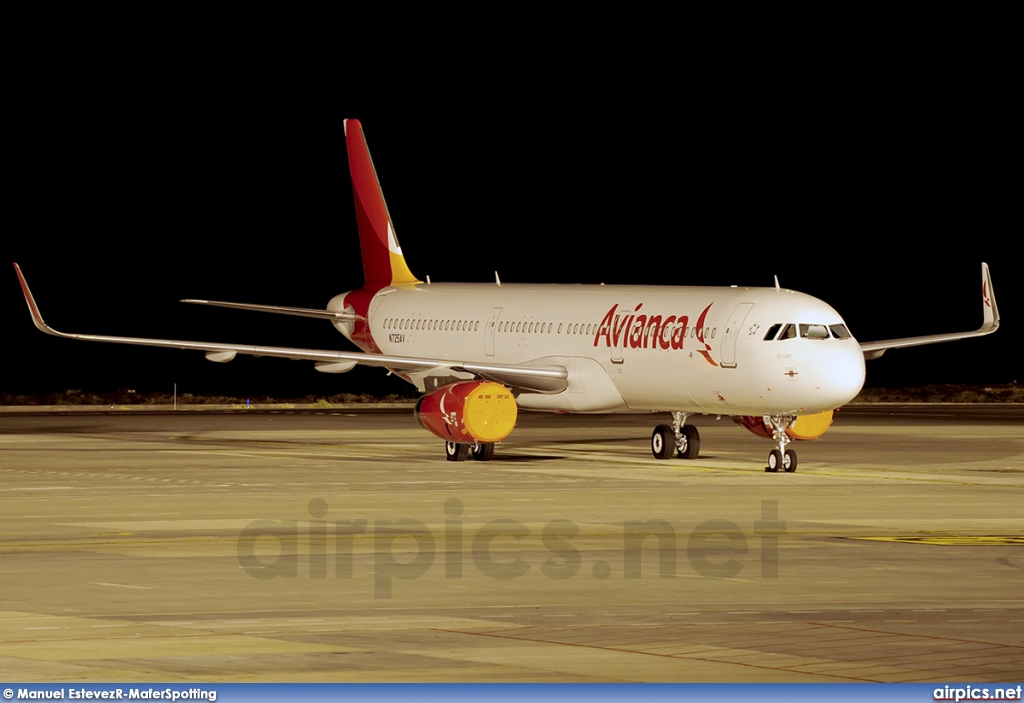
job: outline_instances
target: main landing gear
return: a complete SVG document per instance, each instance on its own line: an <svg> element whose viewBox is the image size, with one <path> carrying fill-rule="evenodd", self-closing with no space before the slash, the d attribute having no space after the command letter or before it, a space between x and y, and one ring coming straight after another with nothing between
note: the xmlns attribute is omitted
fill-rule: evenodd
<svg viewBox="0 0 1024 703"><path fill-rule="evenodd" d="M677 456L683 459L695 459L700 453L700 436L696 426L684 424L690 413L672 412L673 420L672 425L659 425L655 427L651 437L651 448L653 456L658 459L665 460ZM795 472L798 464L796 451L786 448L791 439L787 432L796 420L796 416L784 415L763 416L766 426L770 425L772 436L778 447L769 453L767 466L764 471L773 473L781 470L790 473ZM763 432L755 433L765 436Z"/></svg>
<svg viewBox="0 0 1024 703"><path fill-rule="evenodd" d="M654 429L651 439L651 449L655 458L664 460L677 456L682 459L696 459L700 450L700 436L696 426L684 424L689 414L681 412L673 412L673 425L659 425Z"/></svg>
<svg viewBox="0 0 1024 703"><path fill-rule="evenodd" d="M788 416L772 415L764 417L772 425L773 438L779 446L771 451L768 457L768 464L765 468L765 472L778 472L780 468L787 472L795 472L797 467L797 456L795 450L785 448L791 440L785 430L796 420L796 416Z"/></svg>
<svg viewBox="0 0 1024 703"><path fill-rule="evenodd" d="M447 461L465 461L471 454L473 459L479 461L487 461L491 460L494 454L494 443L487 443L465 444L448 441L445 443L446 457Z"/></svg>

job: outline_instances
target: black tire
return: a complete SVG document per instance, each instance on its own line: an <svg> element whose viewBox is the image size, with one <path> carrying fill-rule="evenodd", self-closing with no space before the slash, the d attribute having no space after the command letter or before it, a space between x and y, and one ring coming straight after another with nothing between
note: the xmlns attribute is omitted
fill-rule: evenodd
<svg viewBox="0 0 1024 703"><path fill-rule="evenodd" d="M769 454L768 461L768 465L765 470L768 472L778 472L783 463L783 455L778 449L774 449Z"/></svg>
<svg viewBox="0 0 1024 703"><path fill-rule="evenodd" d="M682 448L678 449L678 457L682 459L691 460L697 458L700 452L701 442L698 429L692 425L684 425L681 429L683 444Z"/></svg>
<svg viewBox="0 0 1024 703"><path fill-rule="evenodd" d="M446 457L448 461L463 461L467 459L470 453L471 446L467 444L462 444L448 441L445 443Z"/></svg>
<svg viewBox="0 0 1024 703"><path fill-rule="evenodd" d="M494 454L494 443L481 443L471 448L471 453L474 460L479 461L490 461Z"/></svg>
<svg viewBox="0 0 1024 703"><path fill-rule="evenodd" d="M651 439L651 447L652 453L656 459L663 460L670 459L675 452L675 435L671 426L667 425L659 425L654 429Z"/></svg>
<svg viewBox="0 0 1024 703"><path fill-rule="evenodd" d="M790 473L795 472L798 464L796 452L791 449L786 451L783 460L783 466L786 472Z"/></svg>

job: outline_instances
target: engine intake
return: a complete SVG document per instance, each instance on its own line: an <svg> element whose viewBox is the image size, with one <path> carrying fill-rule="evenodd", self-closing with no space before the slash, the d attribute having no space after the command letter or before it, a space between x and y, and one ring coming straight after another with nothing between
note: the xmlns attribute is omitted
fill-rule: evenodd
<svg viewBox="0 0 1024 703"><path fill-rule="evenodd" d="M515 426L518 411L516 402L511 391L500 384L486 381L463 381L442 387L421 398L416 404L415 413L416 419L423 427L442 439L460 443L492 443L502 440L510 434Z"/></svg>

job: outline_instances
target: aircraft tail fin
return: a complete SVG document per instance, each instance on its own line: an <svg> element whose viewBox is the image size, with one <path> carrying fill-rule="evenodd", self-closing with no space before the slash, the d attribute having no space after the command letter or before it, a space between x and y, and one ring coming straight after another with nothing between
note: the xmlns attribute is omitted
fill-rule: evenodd
<svg viewBox="0 0 1024 703"><path fill-rule="evenodd" d="M360 121L348 118L343 123L354 197L365 282L364 287L378 287L421 282L410 272L395 234L394 229L367 146Z"/></svg>

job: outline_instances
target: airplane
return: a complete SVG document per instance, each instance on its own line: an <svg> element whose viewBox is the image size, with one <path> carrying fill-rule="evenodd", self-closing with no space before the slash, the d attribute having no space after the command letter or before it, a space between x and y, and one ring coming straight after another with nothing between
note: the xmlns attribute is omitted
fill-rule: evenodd
<svg viewBox="0 0 1024 703"><path fill-rule="evenodd" d="M491 460L496 444L513 432L520 409L567 413L666 412L672 419L653 428L649 447L656 459L696 459L700 451L700 432L686 420L694 414L726 415L750 431L775 443L764 470L794 472L798 459L790 441L819 438L831 425L834 410L854 399L865 380L865 360L878 358L887 350L987 335L999 328L999 316L988 266L982 262L983 324L977 330L861 343L852 336L840 315L828 304L809 295L779 287L718 287L503 284L495 273L494 283L434 283L416 278L403 256L359 120L343 121L353 191L364 278L363 287L332 297L324 310L193 299L181 302L329 320L360 352L63 333L46 325L19 265L14 265L35 326L45 333L69 339L198 350L213 362L227 362L241 354L313 361L317 371L342 374L360 364L384 368L413 384L422 395L414 411L421 425L444 442L447 460Z"/></svg>

